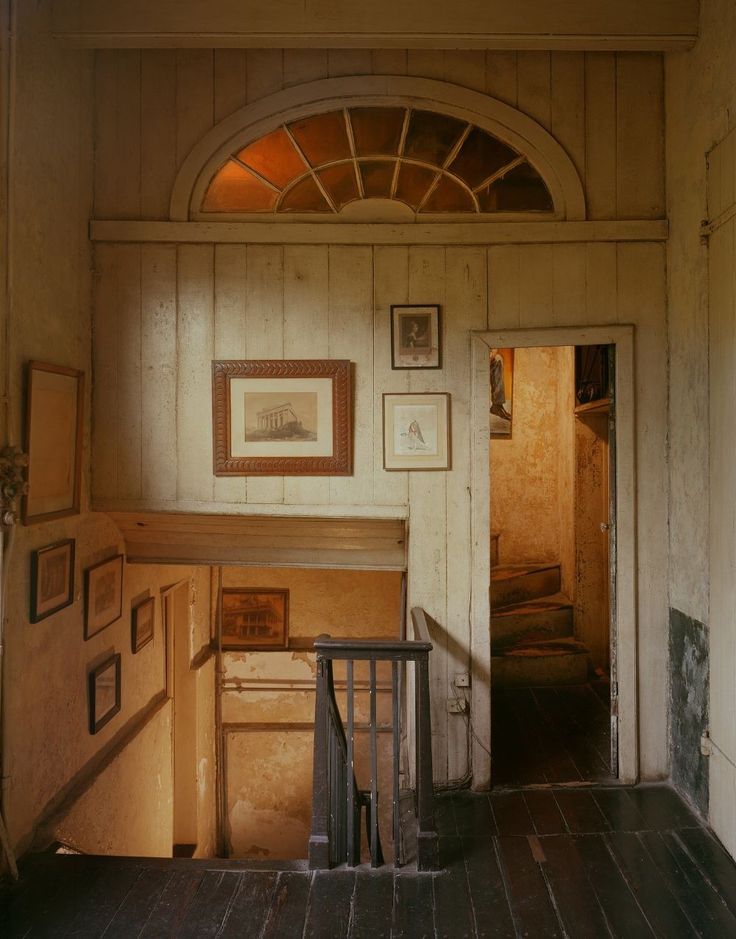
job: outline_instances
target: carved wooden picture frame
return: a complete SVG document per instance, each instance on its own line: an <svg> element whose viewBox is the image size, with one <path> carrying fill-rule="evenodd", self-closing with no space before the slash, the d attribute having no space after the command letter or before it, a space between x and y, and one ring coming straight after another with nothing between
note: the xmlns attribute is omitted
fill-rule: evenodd
<svg viewBox="0 0 736 939"><path fill-rule="evenodd" d="M213 471L216 476L310 476L350 475L352 471L352 414L351 363L347 360L217 360L212 363L213 387Z"/></svg>

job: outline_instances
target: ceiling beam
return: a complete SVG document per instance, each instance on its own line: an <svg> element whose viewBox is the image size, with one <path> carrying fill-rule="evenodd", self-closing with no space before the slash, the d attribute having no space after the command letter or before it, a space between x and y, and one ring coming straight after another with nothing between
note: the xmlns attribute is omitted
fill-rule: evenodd
<svg viewBox="0 0 736 939"><path fill-rule="evenodd" d="M623 50L664 50L688 48L696 41L698 26L698 0L520 0L508 4L499 0L460 0L436 2L425 0L372 0L365 2L330 0L207 0L54 0L54 32L57 38L71 45L102 48L207 47L286 48L397 48Z"/></svg>

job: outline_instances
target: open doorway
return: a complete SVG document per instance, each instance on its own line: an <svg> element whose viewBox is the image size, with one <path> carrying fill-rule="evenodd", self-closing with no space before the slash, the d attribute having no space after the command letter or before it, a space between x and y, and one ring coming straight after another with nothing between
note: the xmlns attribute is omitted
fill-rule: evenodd
<svg viewBox="0 0 736 939"><path fill-rule="evenodd" d="M614 591L615 585L615 346L607 344L491 347L489 355L490 432L490 603L493 785L516 785L600 781L618 776L616 704Z"/></svg>

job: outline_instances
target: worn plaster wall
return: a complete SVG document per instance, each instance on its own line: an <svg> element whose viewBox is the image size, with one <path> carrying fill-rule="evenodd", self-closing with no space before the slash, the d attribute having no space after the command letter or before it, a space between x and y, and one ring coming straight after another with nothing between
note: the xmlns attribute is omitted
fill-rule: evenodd
<svg viewBox="0 0 736 939"><path fill-rule="evenodd" d="M574 396L573 349L568 347L516 348L514 362L512 435L510 439L493 438L490 445L491 499L491 529L500 534L499 557L502 564L538 562L560 563L564 593L574 598L573 478L574 474L573 400Z"/></svg>
<svg viewBox="0 0 736 939"><path fill-rule="evenodd" d="M702 0L700 38L692 52L667 56L666 71L668 211L671 224L668 261L670 352L670 584L673 703L673 772L676 783L703 809L704 791L696 776L682 774L683 747L694 748L697 735L684 699L673 692L684 677L697 685L687 693L700 696L710 674L710 715L700 714L700 730L709 721L713 745L709 776L709 818L718 835L736 857L736 739L733 716L736 705L733 676L736 665L733 570L736 536L732 511L735 464L732 449L734 400L733 273L734 258L732 222L719 226L708 242L699 238L703 219L714 221L733 204L734 181L733 138L708 159L706 155L736 127L736 64L732 53L736 39L736 8L727 0ZM688 668L688 646L677 640L676 626L683 616L702 625L696 669ZM691 751L686 761L698 763ZM691 728L680 736L677 730Z"/></svg>
<svg viewBox="0 0 736 939"><path fill-rule="evenodd" d="M357 638L395 638L399 635L401 608L401 575L394 572L232 567L222 569L222 586L273 587L290 589L289 637L294 648L288 651L229 653L224 654L225 690L222 703L226 750L227 846L231 857L305 858L311 819L313 732L316 662L310 641L320 633ZM390 671L379 665L378 716L383 729L379 735L381 778L385 793L390 791ZM357 663L356 721L366 723L370 715L366 688L367 670ZM368 785L368 735L360 732L356 746L356 770L360 786ZM345 716L345 671L341 663L335 663L338 702ZM390 850L390 800L386 800L381 816L383 844Z"/></svg>

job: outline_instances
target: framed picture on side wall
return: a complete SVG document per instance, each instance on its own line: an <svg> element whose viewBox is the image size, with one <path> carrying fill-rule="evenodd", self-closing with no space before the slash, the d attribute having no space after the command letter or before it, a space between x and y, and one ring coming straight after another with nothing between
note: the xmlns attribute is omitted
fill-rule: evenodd
<svg viewBox="0 0 736 939"><path fill-rule="evenodd" d="M223 588L220 593L221 639L221 649L231 651L281 649L287 648L288 640L289 589L249 588Z"/></svg>
<svg viewBox="0 0 736 939"><path fill-rule="evenodd" d="M133 654L138 653L142 648L153 640L155 620L155 597L150 597L133 607L131 619L131 646Z"/></svg>
<svg viewBox="0 0 736 939"><path fill-rule="evenodd" d="M95 734L111 720L121 710L121 654L113 655L88 673L89 730L90 734Z"/></svg>
<svg viewBox="0 0 736 939"><path fill-rule="evenodd" d="M31 552L31 577L30 622L35 623L48 617L73 603L75 563L75 539L68 539Z"/></svg>
<svg viewBox="0 0 736 939"><path fill-rule="evenodd" d="M85 570L85 640L89 639L121 617L122 613L123 571L123 555L119 554Z"/></svg>
<svg viewBox="0 0 736 939"><path fill-rule="evenodd" d="M28 366L28 381L26 423L26 450L28 454L28 492L23 501L23 522L27 525L75 514L80 511L84 386L84 373L78 370L31 361Z"/></svg>

